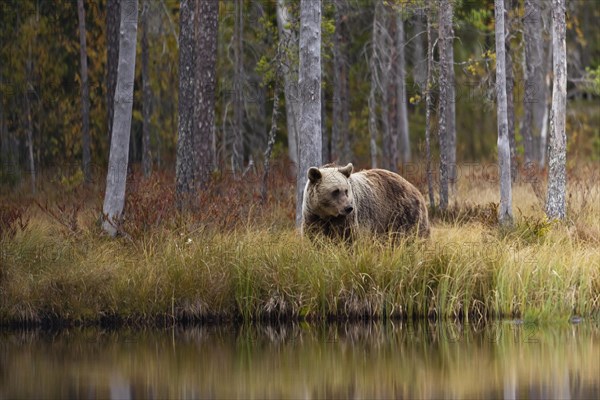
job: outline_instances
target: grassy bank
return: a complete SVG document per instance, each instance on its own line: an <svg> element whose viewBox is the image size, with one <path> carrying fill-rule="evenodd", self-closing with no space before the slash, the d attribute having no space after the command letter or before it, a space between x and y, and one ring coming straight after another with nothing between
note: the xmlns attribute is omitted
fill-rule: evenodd
<svg viewBox="0 0 600 400"><path fill-rule="evenodd" d="M196 214L178 215L157 199L169 199L163 186L156 184L156 199L147 186L134 187L128 204L130 219L124 223L130 235L113 240L100 234L97 222L98 193L86 194L78 207L43 203L28 208L23 217L28 223L1 237L0 318L1 323L38 323L46 321L61 321L78 324L106 321L149 323L204 319L298 319L403 318L424 317L476 319L503 316L540 320L567 320L571 315L596 316L600 313L600 185L596 179L570 179L569 222L555 225L544 221L541 204L530 181L516 184L514 194L516 226L502 231L495 225L493 201L497 198L497 187L487 178L460 179L454 207L446 214L433 216L432 238L426 241L408 241L395 247L367 240L348 246L328 242L310 243L299 238L293 227L293 188L289 182L278 185L280 192L263 207L256 200L253 191L227 184L227 190L240 193L234 205L208 198ZM225 199L224 189L214 191ZM217 203L218 211L209 208Z"/></svg>

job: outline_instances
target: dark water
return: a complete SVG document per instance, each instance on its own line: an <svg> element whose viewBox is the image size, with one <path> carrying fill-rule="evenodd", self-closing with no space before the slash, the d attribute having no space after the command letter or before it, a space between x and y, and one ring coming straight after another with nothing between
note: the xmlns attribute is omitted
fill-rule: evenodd
<svg viewBox="0 0 600 400"><path fill-rule="evenodd" d="M0 399L27 398L125 399L142 398L319 398L526 398L539 399L600 398L600 323L587 321L576 325L542 327L511 322L496 322L483 327L449 324L370 324L200 327L153 330L127 330L73 329L56 332L38 331L0 332Z"/></svg>

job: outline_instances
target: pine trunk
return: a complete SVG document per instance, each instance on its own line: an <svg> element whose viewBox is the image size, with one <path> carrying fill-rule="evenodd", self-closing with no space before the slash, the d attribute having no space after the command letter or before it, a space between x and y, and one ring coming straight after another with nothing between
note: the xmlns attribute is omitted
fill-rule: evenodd
<svg viewBox="0 0 600 400"><path fill-rule="evenodd" d="M512 8L511 6L512 0L505 0L505 16L504 20L505 26L505 55L506 77L507 107L507 126L510 149L511 169L511 178L512 182L516 182L517 174L516 146L515 129L514 91L514 83L513 66L510 41L512 33L512 22L509 14Z"/></svg>
<svg viewBox="0 0 600 400"><path fill-rule="evenodd" d="M233 91L234 97L233 105L234 109L233 133L232 154L232 163L234 172L243 170L244 162L244 158L243 109L244 72L243 65L243 46L242 42L243 28L243 0L234 0L234 13L235 17L234 24L234 40L233 44L234 54L234 87Z"/></svg>
<svg viewBox="0 0 600 400"><path fill-rule="evenodd" d="M196 50L196 70L194 78L195 90L193 116L195 126L193 130L194 134L194 153L198 158L196 163L198 167L197 172L196 187L202 187L206 185L215 166L215 161L213 157L213 132L215 128L216 72L218 24L219 0L205 0L196 3L197 7L195 36Z"/></svg>
<svg viewBox="0 0 600 400"><path fill-rule="evenodd" d="M498 146L498 156L500 176L500 195L499 220L502 225L512 224L512 200L510 150L508 135L508 126L506 88L505 42L504 15L504 0L495 0L495 18L496 24L495 28L496 48L496 79L497 101Z"/></svg>
<svg viewBox="0 0 600 400"><path fill-rule="evenodd" d="M445 210L448 206L449 201L448 196L450 152L449 123L449 118L452 99L450 98L451 92L450 88L451 82L451 60L448 59L449 53L448 47L452 42L451 34L452 14L452 8L450 0L441 0L440 5L439 30L439 45L440 67L439 84L440 88L439 107L439 127L440 163L440 196L439 203L440 209Z"/></svg>
<svg viewBox="0 0 600 400"><path fill-rule="evenodd" d="M150 85L149 66L148 22L150 5L149 0L143 0L143 5L141 25L142 30L141 51L142 76L143 92L143 101L142 108L143 118L142 141L142 166L144 177L149 177L152 171L152 158L150 146L150 126L152 94Z"/></svg>
<svg viewBox="0 0 600 400"><path fill-rule="evenodd" d="M553 78L552 107L550 117L550 141L548 162L549 166L548 179L548 187L546 205L546 212L548 219L565 219L566 215L566 134L565 130L566 118L566 93L567 73L566 50L566 21L565 0L552 0L552 36L553 58Z"/></svg>
<svg viewBox="0 0 600 400"><path fill-rule="evenodd" d="M427 41L428 45L427 54L427 70L425 94L426 96L426 116L425 129L427 176L428 190L430 205L431 210L435 210L435 198L433 184L431 149L431 142L430 138L431 134L431 111L433 108L433 101L431 93L431 89L433 88L433 56L433 15L432 0L428 0L428 5L429 13L427 19Z"/></svg>
<svg viewBox="0 0 600 400"><path fill-rule="evenodd" d="M129 143L131 127L135 71L138 6L137 0L123 0L121 4L119 55L118 62L117 82L114 101L114 115L112 131L113 135L111 142L106 189L103 210L105 217L103 228L109 235L115 236L121 220L125 199L126 180L128 167Z"/></svg>
<svg viewBox="0 0 600 400"><path fill-rule="evenodd" d="M452 20L453 18L453 0L449 0L448 8L449 15L446 28L447 36L446 48L447 56L447 62L446 77L448 92L447 90L448 101L446 109L447 153L447 160L448 180L453 190L455 185L457 176L456 155L456 113L455 86L454 53L453 47L454 39L454 33Z"/></svg>
<svg viewBox="0 0 600 400"><path fill-rule="evenodd" d="M82 166L85 182L90 184L91 180L91 165L90 142L89 120L90 104L89 89L86 39L85 10L83 0L78 0L77 4L78 8L79 31L81 71L81 93L82 115Z"/></svg>
<svg viewBox="0 0 600 400"><path fill-rule="evenodd" d="M195 177L199 167L197 161L199 156L195 154L194 137L194 114L195 88L194 83L196 71L195 42L195 27L194 22L196 9L194 0L181 0L180 8L179 59L179 99L178 110L179 116L176 171L176 187L179 208L184 208L195 192Z"/></svg>
<svg viewBox="0 0 600 400"><path fill-rule="evenodd" d="M371 49L371 55L369 61L370 76L371 76L370 88L368 101L369 117L370 156L371 160L371 168L378 168L377 157L377 138L378 134L377 125L377 114L376 116L377 102L376 97L378 76L377 71L378 47L377 48L378 32L378 12L379 8L376 4L374 11L372 30Z"/></svg>
<svg viewBox="0 0 600 400"><path fill-rule="evenodd" d="M301 102L301 111L299 121L299 167L297 171L297 189L296 222L299 228L301 221L303 192L306 185L308 168L319 165L322 159L321 148L321 0L301 0L300 9L301 26L300 31L300 47L299 86Z"/></svg>

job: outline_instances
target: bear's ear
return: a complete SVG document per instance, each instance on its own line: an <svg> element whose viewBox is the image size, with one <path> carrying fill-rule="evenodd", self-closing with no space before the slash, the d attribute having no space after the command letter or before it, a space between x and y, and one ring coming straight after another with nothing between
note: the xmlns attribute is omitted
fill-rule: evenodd
<svg viewBox="0 0 600 400"><path fill-rule="evenodd" d="M339 173L340 172L348 178L349 178L353 171L353 166L351 162L344 167L338 169Z"/></svg>
<svg viewBox="0 0 600 400"><path fill-rule="evenodd" d="M308 171L308 177L311 182L314 183L318 182L321 179L322 175L319 169L315 167L311 167Z"/></svg>

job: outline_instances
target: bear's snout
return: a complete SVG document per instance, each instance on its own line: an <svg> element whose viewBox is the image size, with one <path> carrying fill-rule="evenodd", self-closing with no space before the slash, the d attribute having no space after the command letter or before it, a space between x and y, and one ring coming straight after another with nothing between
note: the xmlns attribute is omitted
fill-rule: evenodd
<svg viewBox="0 0 600 400"><path fill-rule="evenodd" d="M348 206L344 208L344 211L345 215L349 215L353 210L353 207L352 206Z"/></svg>

